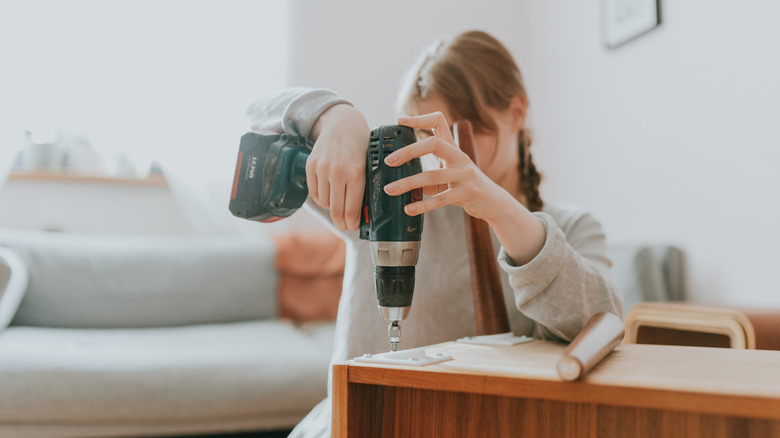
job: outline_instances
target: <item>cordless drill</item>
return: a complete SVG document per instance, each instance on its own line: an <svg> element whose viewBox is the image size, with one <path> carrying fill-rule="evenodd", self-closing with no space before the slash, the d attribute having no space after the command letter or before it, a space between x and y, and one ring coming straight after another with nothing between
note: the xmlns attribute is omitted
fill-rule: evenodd
<svg viewBox="0 0 780 438"><path fill-rule="evenodd" d="M359 234L361 239L369 240L374 266L375 288L380 314L389 324L388 329L391 351L396 351L400 338L400 328L398 321L406 319L411 308L415 279L415 267L419 254L423 221L423 215L409 216L404 213L405 205L422 199L422 191L417 189L399 196L389 196L384 191L384 185L422 171L420 160L414 159L399 167L385 165L384 158L391 153L416 141L414 131L408 127L396 125L385 125L371 130L366 158L366 180ZM310 151L303 138L286 134L249 132L241 137L229 208L232 214L241 218L268 223L288 217L300 208L308 195L305 167Z"/></svg>

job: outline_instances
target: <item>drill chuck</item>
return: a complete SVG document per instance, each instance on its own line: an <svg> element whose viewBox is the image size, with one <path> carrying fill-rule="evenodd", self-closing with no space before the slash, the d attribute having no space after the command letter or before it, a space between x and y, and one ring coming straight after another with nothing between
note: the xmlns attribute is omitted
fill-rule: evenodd
<svg viewBox="0 0 780 438"><path fill-rule="evenodd" d="M375 267L375 289L380 313L386 321L396 321L406 319L410 310L413 296L415 277L415 266L419 257L420 241L380 242L371 242L371 252Z"/></svg>
<svg viewBox="0 0 780 438"><path fill-rule="evenodd" d="M384 320L392 321L405 320L411 307L412 302L415 278L415 266L375 266L375 287L379 310Z"/></svg>

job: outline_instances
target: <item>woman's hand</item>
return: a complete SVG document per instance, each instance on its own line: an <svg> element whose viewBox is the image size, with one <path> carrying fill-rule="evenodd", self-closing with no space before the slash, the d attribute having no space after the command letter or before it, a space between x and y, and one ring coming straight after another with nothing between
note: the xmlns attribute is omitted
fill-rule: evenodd
<svg viewBox="0 0 780 438"><path fill-rule="evenodd" d="M324 208L329 208L334 225L340 230L358 230L364 192L366 157L370 130L363 114L350 105L338 104L325 111L313 126L311 136L316 141L306 164L306 174L309 194L316 203Z"/></svg>
<svg viewBox="0 0 780 438"><path fill-rule="evenodd" d="M385 186L385 191L390 195L399 195L417 188L422 188L425 195L430 195L427 199L407 205L405 210L408 215L417 215L450 204L461 205L469 215L489 222L501 214L507 203L518 203L511 195L485 175L455 143L444 115L440 112L420 116L399 118L398 123L415 129L431 130L434 135L398 150L387 157L385 161L388 165L396 167L416 158L432 153L445 163L442 168L426 171L397 181Z"/></svg>
<svg viewBox="0 0 780 438"><path fill-rule="evenodd" d="M444 163L440 169L429 170L397 181L385 186L385 191L390 195L399 195L414 189L423 188L424 193L431 196L423 200L409 204L404 208L407 214L416 215L450 204L461 205L470 216L485 220L493 229L506 252L517 267L526 264L540 252L544 244L546 233L544 225L524 206L508 192L484 174L455 143L446 120L441 112L419 116L399 118L397 123L416 129L431 130L434 135L398 150L386 157L386 163L391 166L399 166L414 158L418 158L431 153L442 159Z"/></svg>

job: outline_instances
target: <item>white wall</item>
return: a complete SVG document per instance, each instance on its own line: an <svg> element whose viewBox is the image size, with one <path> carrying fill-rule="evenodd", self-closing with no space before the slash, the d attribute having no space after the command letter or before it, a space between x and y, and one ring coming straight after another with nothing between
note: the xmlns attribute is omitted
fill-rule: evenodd
<svg viewBox="0 0 780 438"><path fill-rule="evenodd" d="M54 141L60 133L85 139L108 160L125 151L144 173L152 159L161 162L177 202L166 189L53 181L12 181L0 191L0 227L45 228L105 233L158 234L180 234L184 232L232 232L253 227L264 230L287 225L266 227L233 218L227 208L239 137L249 128L244 116L245 108L257 95L281 87L286 76L286 46L287 0L236 0L228 2L177 0L116 0L108 3L98 0L2 0L0 4L0 186L5 179L5 170L18 149L24 146L24 132L30 129L35 142ZM71 171L79 155L70 152Z"/></svg>
<svg viewBox="0 0 780 438"><path fill-rule="evenodd" d="M501 40L516 39L518 23L523 10L516 1L500 0L485 2L454 0L376 2L359 0L318 1L314 0L293 0L291 4L291 52L289 70L290 84L327 87L337 91L363 111L372 127L395 121L394 102L401 76L417 57L421 49L436 38L468 29L488 29Z"/></svg>
<svg viewBox="0 0 780 438"><path fill-rule="evenodd" d="M663 1L663 26L616 50L606 50L601 34L600 2L488 2L456 1L436 2L398 1L391 4L353 0L321 2L298 0L293 2L290 70L291 84L333 87L364 111L372 125L392 122L394 98L399 78L424 44L435 36L452 34L468 28L487 29L508 45L524 71L532 105L530 123L538 138L534 147L539 166L547 176L542 188L545 199L588 206L604 224L611 242L673 243L683 248L688 255L690 295L695 299L751 305L780 305L780 288L773 273L780 267L780 241L778 200L780 149L774 121L780 118L780 57L776 56L780 32L774 17L780 16L780 3L756 0L741 2Z"/></svg>
<svg viewBox="0 0 780 438"><path fill-rule="evenodd" d="M19 180L11 178L0 192L0 227L19 229L60 231L77 233L181 236L198 234L183 214L175 199L165 187L115 183L101 184L76 180L72 181L44 180Z"/></svg>
<svg viewBox="0 0 780 438"><path fill-rule="evenodd" d="M549 175L543 191L548 198L585 205L593 209L604 224L612 241L670 242L681 246L688 253L691 293L694 299L750 305L780 303L780 288L774 275L780 265L780 207L778 203L780 143L775 127L780 114L780 58L776 55L780 32L775 19L780 15L780 3L756 0L743 2L663 1L663 26L611 52L601 42L598 2L527 2L516 49L530 88L539 164Z"/></svg>
<svg viewBox="0 0 780 438"><path fill-rule="evenodd" d="M542 188L545 199L588 206L603 223L612 242L676 243L688 253L691 296L711 302L780 305L774 273L780 265L780 241L778 200L780 141L773 128L780 115L780 59L775 53L780 30L772 20L780 14L780 3L756 0L740 2L663 1L663 26L617 50L608 51L602 42L599 1L518 2L510 1L473 2L467 0L371 2L357 0L291 1L290 84L333 87L364 111L372 125L392 122L394 98L400 76L430 39L472 28L486 29L505 42L516 56L526 77L532 106L530 122L536 133L535 155L547 177ZM175 227L182 213L174 212L155 223ZM31 223L8 216L0 225ZM16 190L13 203L34 198ZM103 221L102 217L83 214L83 221ZM171 205L161 194L160 205ZM242 118L243 107L234 110ZM157 233L158 228L139 230Z"/></svg>

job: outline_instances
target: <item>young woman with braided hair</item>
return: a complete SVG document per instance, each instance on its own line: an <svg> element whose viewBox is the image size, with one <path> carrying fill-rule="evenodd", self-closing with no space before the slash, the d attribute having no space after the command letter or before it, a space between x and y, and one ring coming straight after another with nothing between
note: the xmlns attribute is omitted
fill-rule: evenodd
<svg viewBox="0 0 780 438"><path fill-rule="evenodd" d="M416 129L418 141L386 157L387 165L398 166L416 157L432 162L421 173L385 186L386 193L395 196L421 187L427 197L406 207L407 215L426 214L412 310L404 325L401 349L414 348L474 335L476 331L465 237L463 211L490 224L512 331L516 334L567 341L574 338L593 314L605 311L621 315L621 298L610 278L605 238L600 224L584 209L543 202L538 192L541 178L532 160L530 135L526 125L528 100L519 69L506 47L485 32L470 31L431 45L409 71L398 99L399 123ZM373 282L373 266L368 243L359 239L357 232L364 188L365 157L369 127L362 113L330 90L293 88L252 104L247 113L254 130L273 130L294 133L315 142L307 162L308 206L335 226L347 243L346 271L335 331L332 361L339 362L365 354L387 351L386 323L377 313ZM293 431L292 437L330 437L330 398L319 404ZM475 130L475 148L480 160L479 169L454 143L449 123L469 119Z"/></svg>

